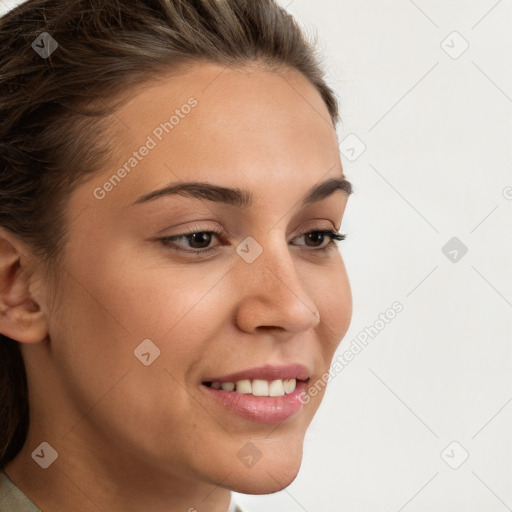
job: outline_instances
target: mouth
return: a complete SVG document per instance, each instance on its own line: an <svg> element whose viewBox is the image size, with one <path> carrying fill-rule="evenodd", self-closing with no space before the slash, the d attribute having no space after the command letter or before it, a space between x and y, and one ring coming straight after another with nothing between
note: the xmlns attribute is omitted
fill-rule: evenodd
<svg viewBox="0 0 512 512"><path fill-rule="evenodd" d="M208 397L216 402L215 406L221 405L219 413L225 416L226 408L237 415L254 422L271 424L280 423L297 414L303 407L301 397L305 390L310 379L307 369L301 365L291 365L284 367L277 367L267 366L220 377L209 378L201 382L201 388Z"/></svg>

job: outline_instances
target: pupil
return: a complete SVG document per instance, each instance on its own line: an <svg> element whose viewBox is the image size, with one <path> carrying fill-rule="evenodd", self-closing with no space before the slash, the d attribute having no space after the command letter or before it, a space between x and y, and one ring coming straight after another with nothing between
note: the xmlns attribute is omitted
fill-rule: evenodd
<svg viewBox="0 0 512 512"><path fill-rule="evenodd" d="M191 246L194 248L202 248L206 247L210 244L211 240L211 234L204 232L200 232L202 233L195 233L191 235L190 236L190 237L192 241ZM199 246L196 245L199 244Z"/></svg>
<svg viewBox="0 0 512 512"><path fill-rule="evenodd" d="M312 232L314 233L309 233L307 238L312 241L314 242L318 242L320 243L316 245L321 245L323 241L324 235L325 237L324 233L320 232Z"/></svg>

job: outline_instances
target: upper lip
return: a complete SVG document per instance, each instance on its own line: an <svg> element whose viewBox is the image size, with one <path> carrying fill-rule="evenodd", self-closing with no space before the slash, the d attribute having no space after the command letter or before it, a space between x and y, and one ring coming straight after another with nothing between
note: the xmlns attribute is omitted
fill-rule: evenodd
<svg viewBox="0 0 512 512"><path fill-rule="evenodd" d="M247 379L249 380L258 379L271 381L281 379L288 379L307 380L309 376L309 372L306 366L296 363L297 364L281 365L266 365L240 371L233 373L220 376L213 376L203 380L202 382L234 382Z"/></svg>

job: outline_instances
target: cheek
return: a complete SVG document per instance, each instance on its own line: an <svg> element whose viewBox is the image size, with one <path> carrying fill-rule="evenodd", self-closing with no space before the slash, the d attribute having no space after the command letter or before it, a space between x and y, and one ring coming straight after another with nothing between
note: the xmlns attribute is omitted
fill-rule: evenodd
<svg viewBox="0 0 512 512"><path fill-rule="evenodd" d="M170 348L173 352L173 361L189 357L194 360L194 352L200 354L202 340L209 340L216 325L226 319L226 314L222 314L225 302L222 298L222 286L217 286L223 274L212 269L202 275L199 269L185 270L170 266L149 269L119 269L109 277L117 290L113 295L109 290L103 290L112 312L131 334L131 339L140 341L149 338L162 348ZM129 275L129 279L124 278Z"/></svg>
<svg viewBox="0 0 512 512"><path fill-rule="evenodd" d="M60 313L54 322L55 331L63 341L63 366L71 364L75 377L93 382L92 394L96 396L121 374L119 369L146 368L137 357L148 352L145 347L149 346L151 362L155 354L155 365L168 370L182 383L186 378L187 372L201 360L207 344L226 321L226 288L220 283L225 272L209 267L207 271L197 266L191 271L185 272L175 266L160 264L156 266L144 265L143 260L123 258L112 250L105 250L101 256L82 264L68 265L74 276L67 281ZM141 374L140 388L148 390L156 384L152 377Z"/></svg>
<svg viewBox="0 0 512 512"><path fill-rule="evenodd" d="M101 431L139 456L146 454L182 454L188 446L187 436L209 421L184 388L187 371L201 360L203 343L209 336L205 326L211 327L211 320L215 314L215 306L222 303L215 290L205 296L203 287L207 290L213 286L203 281L202 286L186 288L173 277L167 281L162 279L149 279L150 274L143 271L137 275L121 265L114 271L106 265L102 268L96 265L94 273L73 271L75 275L64 283L57 314L51 316L50 335L53 346L53 356L65 396L59 402L69 404L66 431L77 425L76 435ZM153 340L160 353L148 367L134 355L134 351L145 338ZM204 436L200 428L197 437Z"/></svg>

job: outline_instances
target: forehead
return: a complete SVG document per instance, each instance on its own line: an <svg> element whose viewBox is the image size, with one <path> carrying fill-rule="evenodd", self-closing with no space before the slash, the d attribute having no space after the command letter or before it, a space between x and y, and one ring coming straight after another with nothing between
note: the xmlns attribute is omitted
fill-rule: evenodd
<svg viewBox="0 0 512 512"><path fill-rule="evenodd" d="M267 71L251 67L238 68L224 67L213 64L194 64L185 74L168 76L149 82L129 92L129 99L112 119L117 128L115 161L104 174L103 179L128 162L139 148L151 146L137 162L137 167L116 187L115 196L120 202L133 201L134 194L141 195L172 182L187 181L212 181L221 186L246 188L269 197L269 184L291 193L290 199L321 180L342 174L336 135L328 110L319 92L302 74L294 70Z"/></svg>
<svg viewBox="0 0 512 512"><path fill-rule="evenodd" d="M240 109L241 114L252 114L252 119L256 120L258 113L262 116L267 114L265 107L278 108L274 113L284 112L291 108L297 109L297 114L310 114L315 113L328 125L332 126L327 108L318 90L297 70L283 67L273 70L263 68L255 64L243 66L239 65L225 66L213 63L192 63L180 73L167 74L163 73L160 77L142 84L127 93L128 100L120 112L120 116L153 112L160 116L165 114L167 109L173 109L182 100L194 95L202 105L203 114L219 115L227 104ZM251 108L256 104L260 105L258 109Z"/></svg>
<svg viewBox="0 0 512 512"><path fill-rule="evenodd" d="M183 75L165 77L147 84L135 91L131 99L117 114L123 135L120 141L122 147L127 151L144 141L149 134L156 134L160 146L190 151L191 156L200 150L201 156L216 156L221 150L235 156L256 148L263 152L279 152L291 146L302 153L309 153L313 150L326 151L335 142L335 132L326 106L316 88L298 71L286 69L267 71L252 67L231 68L212 64L195 64Z"/></svg>

